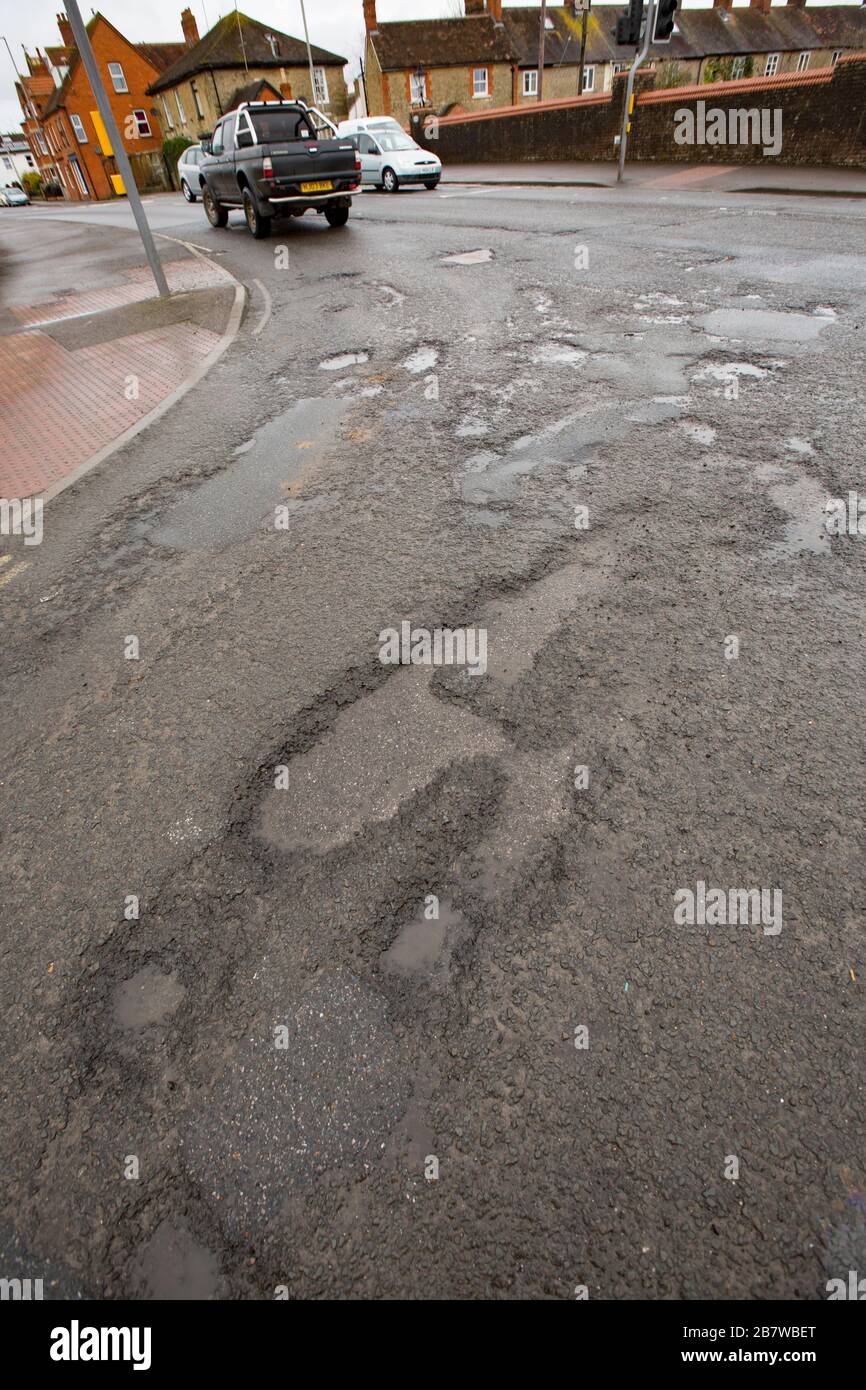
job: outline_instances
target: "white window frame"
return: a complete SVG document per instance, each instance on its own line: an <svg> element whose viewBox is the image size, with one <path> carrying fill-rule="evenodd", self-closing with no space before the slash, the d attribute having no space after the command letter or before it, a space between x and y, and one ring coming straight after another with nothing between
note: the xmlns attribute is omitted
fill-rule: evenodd
<svg viewBox="0 0 866 1390"><path fill-rule="evenodd" d="M70 113L70 120L76 139L79 144L89 143L87 133L80 115L74 113Z"/></svg>
<svg viewBox="0 0 866 1390"><path fill-rule="evenodd" d="M838 62L843 54L843 50L834 50L831 55L830 64L833 68Z"/></svg>
<svg viewBox="0 0 866 1390"><path fill-rule="evenodd" d="M776 52L767 55L764 74L765 78L775 76L778 72L781 53Z"/></svg>
<svg viewBox="0 0 866 1390"><path fill-rule="evenodd" d="M425 73L419 78L415 72L410 73L410 103L414 106L427 104L427 78Z"/></svg>
<svg viewBox="0 0 866 1390"><path fill-rule="evenodd" d="M744 77L746 65L746 57L741 56L734 58L732 65L732 80L739 80Z"/></svg>
<svg viewBox="0 0 866 1390"><path fill-rule="evenodd" d="M181 99L180 89L176 89L174 93L179 122L182 125L186 124L186 117L184 108Z"/></svg>
<svg viewBox="0 0 866 1390"><path fill-rule="evenodd" d="M190 84L190 87L197 116L200 120L205 120L205 113L202 107L196 82L193 79Z"/></svg>
<svg viewBox="0 0 866 1390"><path fill-rule="evenodd" d="M538 90L538 73L537 69L524 69L523 73L522 90L523 97L537 96Z"/></svg>
<svg viewBox="0 0 866 1390"><path fill-rule="evenodd" d="M473 67L472 73L473 89L473 99L481 99L489 97L489 69L486 67ZM479 79L483 78L483 83L479 87Z"/></svg>
<svg viewBox="0 0 866 1390"><path fill-rule="evenodd" d="M144 109L139 108L132 111L132 115L136 123L139 138L150 138L152 133L147 114Z"/></svg>
<svg viewBox="0 0 866 1390"><path fill-rule="evenodd" d="M594 64L584 66L582 94L595 92L595 75L596 69Z"/></svg>
<svg viewBox="0 0 866 1390"><path fill-rule="evenodd" d="M796 71L801 72L805 71L809 68L811 59L811 51L807 50L799 52Z"/></svg>
<svg viewBox="0 0 866 1390"><path fill-rule="evenodd" d="M45 135L41 128L36 131L36 135L39 147L39 151L43 157L48 157L49 151Z"/></svg>
<svg viewBox="0 0 866 1390"><path fill-rule="evenodd" d="M321 106L329 104L329 96L327 80L327 75L324 68L320 66L313 68L313 100L316 105Z"/></svg>
<svg viewBox="0 0 866 1390"><path fill-rule="evenodd" d="M84 198L90 198L90 192L77 161L70 160L72 172L78 185L79 190Z"/></svg>
<svg viewBox="0 0 866 1390"><path fill-rule="evenodd" d="M167 98L164 95L161 99L168 130L172 130L175 128L175 124Z"/></svg>
<svg viewBox="0 0 866 1390"><path fill-rule="evenodd" d="M107 66L113 87L114 92L118 94L127 94L129 90L123 69L121 64L116 62L109 62Z"/></svg>

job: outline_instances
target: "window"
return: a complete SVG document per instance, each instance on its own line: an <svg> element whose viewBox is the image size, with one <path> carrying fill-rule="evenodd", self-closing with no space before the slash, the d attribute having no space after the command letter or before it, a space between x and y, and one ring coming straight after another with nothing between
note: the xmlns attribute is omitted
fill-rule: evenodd
<svg viewBox="0 0 866 1390"><path fill-rule="evenodd" d="M200 120L205 118L205 114L202 108L198 88L196 82L192 81L190 85L197 116Z"/></svg>
<svg viewBox="0 0 866 1390"><path fill-rule="evenodd" d="M489 94L488 68L473 68L473 83L472 90L473 98L486 98Z"/></svg>
<svg viewBox="0 0 866 1390"><path fill-rule="evenodd" d="M426 103L427 99L427 92L426 75L414 72L410 74L410 100L412 105L422 105Z"/></svg>
<svg viewBox="0 0 866 1390"><path fill-rule="evenodd" d="M831 66L835 66L838 62L842 55L842 50L834 50L831 56Z"/></svg>
<svg viewBox="0 0 866 1390"><path fill-rule="evenodd" d="M592 64L584 68L582 92L590 92L594 91L595 83L595 68Z"/></svg>
<svg viewBox="0 0 866 1390"><path fill-rule="evenodd" d="M70 119L77 141L82 144L88 142L88 137L81 118L78 114L70 114Z"/></svg>
<svg viewBox="0 0 866 1390"><path fill-rule="evenodd" d="M236 117L233 114L225 119L222 126L222 143L224 152L229 153L235 149L234 134Z"/></svg>
<svg viewBox="0 0 866 1390"><path fill-rule="evenodd" d="M746 57L738 57L733 60L731 75L733 79L740 79L744 77L746 62Z"/></svg>
<svg viewBox="0 0 866 1390"><path fill-rule="evenodd" d="M136 123L137 131L139 137L148 137L152 134L146 112L142 109L135 109L132 113Z"/></svg>
<svg viewBox="0 0 866 1390"><path fill-rule="evenodd" d="M186 123L186 117L179 90L175 91L175 100L179 121L182 125Z"/></svg>
<svg viewBox="0 0 866 1390"><path fill-rule="evenodd" d="M167 100L164 96L162 99L162 104L167 126L170 129L174 129L174 120Z"/></svg>
<svg viewBox="0 0 866 1390"><path fill-rule="evenodd" d="M776 74L779 65L780 53L772 53L767 56L764 76L772 76Z"/></svg>
<svg viewBox="0 0 866 1390"><path fill-rule="evenodd" d="M78 184L79 189L83 197L89 197L89 191L78 163L77 157L73 156L71 160L71 164L72 170Z"/></svg>
<svg viewBox="0 0 866 1390"><path fill-rule="evenodd" d="M327 105L329 101L327 82L324 68L320 67L313 68L314 94L314 102L319 105Z"/></svg>
<svg viewBox="0 0 866 1390"><path fill-rule="evenodd" d="M5 168L12 170L14 167L12 159L7 156L3 156L3 163Z"/></svg>
<svg viewBox="0 0 866 1390"><path fill-rule="evenodd" d="M523 96L533 96L537 95L538 87L538 73L536 68L531 70L524 70L522 92Z"/></svg>
<svg viewBox="0 0 866 1390"><path fill-rule="evenodd" d="M36 132L36 136L39 146L40 151L43 156L47 156L49 152L45 137L41 129Z"/></svg>
<svg viewBox="0 0 866 1390"><path fill-rule="evenodd" d="M804 71L809 67L811 58L811 51L804 51L798 55L797 71Z"/></svg>
<svg viewBox="0 0 866 1390"><path fill-rule="evenodd" d="M107 65L114 89L115 93L124 93L128 92L128 88L122 66L119 63L111 62Z"/></svg>

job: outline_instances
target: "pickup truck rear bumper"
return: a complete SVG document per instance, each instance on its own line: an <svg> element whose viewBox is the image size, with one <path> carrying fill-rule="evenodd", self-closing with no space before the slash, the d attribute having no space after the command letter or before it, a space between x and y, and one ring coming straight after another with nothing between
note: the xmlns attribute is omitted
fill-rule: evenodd
<svg viewBox="0 0 866 1390"><path fill-rule="evenodd" d="M360 185L354 185L349 189L329 193L309 194L294 194L262 193L262 201L275 206L287 204L304 204L310 208L329 201L343 199L350 203L352 194L360 191Z"/></svg>

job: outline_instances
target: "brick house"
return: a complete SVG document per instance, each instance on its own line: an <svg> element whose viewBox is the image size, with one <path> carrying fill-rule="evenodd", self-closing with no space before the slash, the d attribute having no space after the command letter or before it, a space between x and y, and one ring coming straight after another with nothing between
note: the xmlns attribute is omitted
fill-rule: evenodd
<svg viewBox="0 0 866 1390"><path fill-rule="evenodd" d="M343 72L347 59L311 45L315 91L311 87L306 43L234 10L222 18L201 39L192 12L187 8L181 16L185 45L181 55L152 82L147 93L158 103L166 133L197 140L201 134L210 131L225 112L234 108L255 83L263 80L285 97L299 97L316 106L336 122L348 116L348 96Z"/></svg>
<svg viewBox="0 0 866 1390"><path fill-rule="evenodd" d="M114 157L66 16L56 17L63 45L27 58L30 76L16 83L24 117L24 130L44 181L58 183L69 200L107 199L123 191ZM134 44L128 40L99 12L92 17L86 27L127 155L160 155L163 134L158 116L145 90L179 51L180 44Z"/></svg>
<svg viewBox="0 0 866 1390"><path fill-rule="evenodd" d="M362 0L366 32L365 69L370 114L391 114L407 128L425 112L474 111L537 102L540 37L540 7L504 5L502 0L465 0L464 18L378 23L375 0ZM843 56L866 50L866 5L806 6L806 0L789 0L784 7L760 0L734 7L732 0L715 0L711 8L679 10L672 41L649 50L656 64L664 64L678 83L701 82L722 77L764 76L833 66ZM545 38L543 94L546 100L578 96L582 19L578 0L548 6ZM631 65L635 49L616 45L616 20L626 11L623 5L593 4L588 14L583 93L592 94L610 90L614 74Z"/></svg>

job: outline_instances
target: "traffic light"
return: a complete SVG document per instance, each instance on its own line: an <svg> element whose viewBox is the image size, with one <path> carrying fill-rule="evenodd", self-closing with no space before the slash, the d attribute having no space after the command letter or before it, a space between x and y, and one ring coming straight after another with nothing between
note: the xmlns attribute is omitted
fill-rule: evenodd
<svg viewBox="0 0 866 1390"><path fill-rule="evenodd" d="M617 21L616 32L616 41L619 45L636 46L640 43L641 26L643 14L643 0L629 0L628 10L626 15L621 16Z"/></svg>
<svg viewBox="0 0 866 1390"><path fill-rule="evenodd" d="M668 42L674 28L676 12L678 7L678 0L658 0L655 18L653 38L653 43Z"/></svg>

